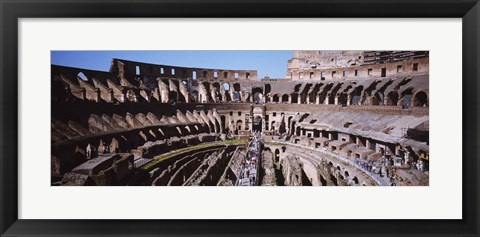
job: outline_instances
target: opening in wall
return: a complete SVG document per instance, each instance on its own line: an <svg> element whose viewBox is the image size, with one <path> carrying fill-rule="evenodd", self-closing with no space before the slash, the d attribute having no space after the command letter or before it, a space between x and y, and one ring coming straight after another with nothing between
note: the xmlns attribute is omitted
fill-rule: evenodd
<svg viewBox="0 0 480 237"><path fill-rule="evenodd" d="M140 67L138 66L136 66L136 75L140 75Z"/></svg>
<svg viewBox="0 0 480 237"><path fill-rule="evenodd" d="M238 79L239 77L239 75L236 71L234 74L234 79Z"/></svg>
<svg viewBox="0 0 480 237"><path fill-rule="evenodd" d="M359 76L359 70L357 68L355 71L355 76Z"/></svg>
<svg viewBox="0 0 480 237"><path fill-rule="evenodd" d="M173 67L171 70L171 75L175 75L175 69Z"/></svg>
<svg viewBox="0 0 480 237"><path fill-rule="evenodd" d="M196 80L197 78L197 76L196 71L193 71L192 76L193 80Z"/></svg>
<svg viewBox="0 0 480 237"><path fill-rule="evenodd" d="M382 68L381 71L381 77L386 77L386 68Z"/></svg>
<svg viewBox="0 0 480 237"><path fill-rule="evenodd" d="M413 66L412 70L414 71L418 71L418 63L414 63Z"/></svg>
<svg viewBox="0 0 480 237"><path fill-rule="evenodd" d="M216 70L214 73L214 78L218 78L218 72Z"/></svg>

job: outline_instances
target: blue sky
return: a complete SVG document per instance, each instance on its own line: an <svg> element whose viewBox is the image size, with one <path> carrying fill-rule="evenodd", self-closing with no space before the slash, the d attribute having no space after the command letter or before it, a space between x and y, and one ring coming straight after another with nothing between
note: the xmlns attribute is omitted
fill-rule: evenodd
<svg viewBox="0 0 480 237"><path fill-rule="evenodd" d="M216 68L221 69L254 70L258 70L258 77L262 78L267 75L273 78L285 78L287 66L287 61L292 57L292 51L219 51L196 51L179 50L175 51L51 51L51 64L83 68L97 70L108 71L112 58L117 58L148 63L188 67Z"/></svg>

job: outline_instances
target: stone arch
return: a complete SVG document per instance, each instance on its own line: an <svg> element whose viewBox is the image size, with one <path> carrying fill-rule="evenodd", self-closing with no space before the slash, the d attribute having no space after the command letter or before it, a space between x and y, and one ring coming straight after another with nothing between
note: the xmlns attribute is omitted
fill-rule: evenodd
<svg viewBox="0 0 480 237"><path fill-rule="evenodd" d="M225 91L230 91L230 84L225 82L223 85Z"/></svg>
<svg viewBox="0 0 480 237"><path fill-rule="evenodd" d="M264 102L263 93L263 89L259 87L254 87L256 88L252 88L253 101L256 103L262 103Z"/></svg>
<svg viewBox="0 0 480 237"><path fill-rule="evenodd" d="M279 95L278 94L274 94L272 98L272 102L274 103L278 103L279 101Z"/></svg>
<svg viewBox="0 0 480 237"><path fill-rule="evenodd" d="M428 106L428 96L426 92L422 91L417 91L413 97L413 105L416 106Z"/></svg>
<svg viewBox="0 0 480 237"><path fill-rule="evenodd" d="M361 99L363 88L363 86L359 86L354 89L354 90L351 94L351 100L352 100L350 104L353 105L360 105L362 103Z"/></svg>
<svg viewBox="0 0 480 237"><path fill-rule="evenodd" d="M296 93L292 93L292 96L291 103L294 104L298 103L299 96L298 93L294 92Z"/></svg>
<svg viewBox="0 0 480 237"><path fill-rule="evenodd" d="M403 106L407 107L412 106L413 88L410 87L410 88L405 89L401 94L401 99L403 102L402 106Z"/></svg>
<svg viewBox="0 0 480 237"><path fill-rule="evenodd" d="M191 98L193 102L197 102L201 101L199 99L199 92L197 90L193 90L191 93Z"/></svg>
<svg viewBox="0 0 480 237"><path fill-rule="evenodd" d="M338 103L342 105L346 105L348 100L348 95L345 93L340 93L338 97Z"/></svg>
<svg viewBox="0 0 480 237"><path fill-rule="evenodd" d="M282 103L288 102L289 101L289 97L288 94L283 94L281 100Z"/></svg>
<svg viewBox="0 0 480 237"><path fill-rule="evenodd" d="M225 93L225 100L228 101L232 101L230 88L230 84L229 83L225 83L221 86L223 86Z"/></svg>
<svg viewBox="0 0 480 237"><path fill-rule="evenodd" d="M237 125L236 123L237 130L242 130L243 128L243 121L241 120L237 120Z"/></svg>
<svg viewBox="0 0 480 237"><path fill-rule="evenodd" d="M399 96L397 91L392 91L388 93L387 98L387 106L397 106L398 104Z"/></svg>

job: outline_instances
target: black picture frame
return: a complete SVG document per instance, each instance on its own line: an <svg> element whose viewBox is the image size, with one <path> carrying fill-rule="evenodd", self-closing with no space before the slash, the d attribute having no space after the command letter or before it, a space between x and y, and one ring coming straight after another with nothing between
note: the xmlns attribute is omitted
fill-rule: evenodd
<svg viewBox="0 0 480 237"><path fill-rule="evenodd" d="M120 236L188 236L192 235L213 236L269 236L273 235L292 236L479 236L479 161L479 108L479 82L480 6L477 0L414 0L410 1L392 0L299 0L222 1L218 0L146 0L138 2L133 0L113 1L72 0L68 1L48 0L1 0L0 10L1 20L1 61L0 98L1 102L0 123L0 151L1 181L0 185L1 213L0 232L2 236L95 236L99 235ZM17 162L18 148L18 23L18 18L64 18L83 17L114 18L133 17L261 17L305 17L314 18L321 17L350 18L354 17L421 18L462 18L463 68L462 67L463 151L463 190L463 219L459 220L209 220L32 220L18 219L18 166Z"/></svg>

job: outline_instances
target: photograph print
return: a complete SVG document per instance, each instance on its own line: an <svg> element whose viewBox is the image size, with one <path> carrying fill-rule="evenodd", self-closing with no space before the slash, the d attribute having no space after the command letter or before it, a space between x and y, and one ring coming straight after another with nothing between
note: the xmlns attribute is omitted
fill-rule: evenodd
<svg viewBox="0 0 480 237"><path fill-rule="evenodd" d="M250 50L225 51L221 50L199 51L174 50L152 51L51 51L51 186L390 186L429 186L429 51L396 51L286 50L268 51Z"/></svg>

